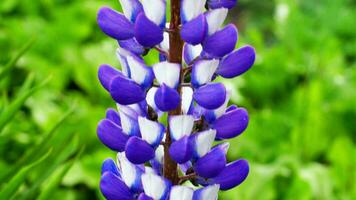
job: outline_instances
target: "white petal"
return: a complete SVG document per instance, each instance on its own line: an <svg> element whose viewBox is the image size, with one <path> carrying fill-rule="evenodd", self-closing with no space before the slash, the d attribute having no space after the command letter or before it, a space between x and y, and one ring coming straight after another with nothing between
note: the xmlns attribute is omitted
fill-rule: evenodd
<svg viewBox="0 0 356 200"><path fill-rule="evenodd" d="M143 0L142 3L145 14L147 17L149 19L156 24L156 25L161 26L165 24L166 6L166 0Z"/></svg>
<svg viewBox="0 0 356 200"><path fill-rule="evenodd" d="M163 164L164 154L164 148L161 144L160 146L158 146L155 152L155 160L162 164Z"/></svg>
<svg viewBox="0 0 356 200"><path fill-rule="evenodd" d="M127 62L126 57L131 54L130 52L126 51L127 50L121 48L117 48L116 53L116 55L121 65L121 70L123 74L127 77L130 77L130 71L129 66Z"/></svg>
<svg viewBox="0 0 356 200"><path fill-rule="evenodd" d="M136 166L129 161L127 159L124 152L122 153L118 153L117 157L118 159L119 168L121 172L121 175L123 180L127 186L131 187L134 185L138 175Z"/></svg>
<svg viewBox="0 0 356 200"><path fill-rule="evenodd" d="M223 24L226 18L228 11L228 9L224 8L220 8L218 9L214 9L208 12L207 12L206 16L208 27L208 35L211 35L220 29L220 28Z"/></svg>
<svg viewBox="0 0 356 200"><path fill-rule="evenodd" d="M154 199L161 199L164 194L167 187L166 183L163 178L157 175L150 173L146 173L142 175L142 183L145 194L149 196Z"/></svg>
<svg viewBox="0 0 356 200"><path fill-rule="evenodd" d="M169 34L166 32L164 32L163 37L163 41L159 44L161 45L159 45L161 49L167 52L169 51Z"/></svg>
<svg viewBox="0 0 356 200"><path fill-rule="evenodd" d="M193 95L193 91L191 87L182 87L182 110L183 114L187 114L190 108L192 101Z"/></svg>
<svg viewBox="0 0 356 200"><path fill-rule="evenodd" d="M194 191L193 190L192 188L185 186L173 186L170 193L170 200L192 200Z"/></svg>
<svg viewBox="0 0 356 200"><path fill-rule="evenodd" d="M149 119L143 117L139 117L138 120L140 130L143 141L144 140L150 144L152 145L155 144L160 143L161 138L163 135L164 130L164 126L161 124L157 122L149 120Z"/></svg>
<svg viewBox="0 0 356 200"><path fill-rule="evenodd" d="M219 64L219 60L217 59L213 59L211 60L201 60L195 63L195 64L193 67L192 78L192 82L197 83L195 84L201 85L205 84L211 81L212 77L214 74Z"/></svg>
<svg viewBox="0 0 356 200"><path fill-rule="evenodd" d="M181 68L179 64L175 63L163 62L161 62L154 65L153 68L154 73L157 80L160 84L165 84L169 87L172 88L176 88L178 84L180 75L180 68Z"/></svg>
<svg viewBox="0 0 356 200"><path fill-rule="evenodd" d="M198 157L202 157L203 156L210 151L212 145L215 139L216 134L216 130L212 129L211 129L198 133L197 134L195 140L195 144L194 148Z"/></svg>
<svg viewBox="0 0 356 200"><path fill-rule="evenodd" d="M156 172L152 167L146 166L145 167L145 173L151 173L156 174Z"/></svg>
<svg viewBox="0 0 356 200"><path fill-rule="evenodd" d="M130 69L131 75L131 79L133 80L140 85L144 84L144 82L150 77L148 76L152 76L152 75L149 68L144 64L144 62L137 59L131 56L127 56L127 63Z"/></svg>
<svg viewBox="0 0 356 200"><path fill-rule="evenodd" d="M184 58L186 60L184 60L187 65L192 63L190 63L190 62L201 54L202 50L202 46L200 44L198 45L193 45L186 43L184 46L183 52Z"/></svg>
<svg viewBox="0 0 356 200"><path fill-rule="evenodd" d="M155 103L154 98L155 94L158 89L157 87L153 87L149 89L146 95L146 100L148 105L152 107L156 112L158 109Z"/></svg>
<svg viewBox="0 0 356 200"><path fill-rule="evenodd" d="M138 12L140 12L142 8L141 7L139 0L119 0L124 14L126 18L132 21L134 20L134 16L137 16Z"/></svg>
<svg viewBox="0 0 356 200"><path fill-rule="evenodd" d="M215 184L216 185L210 185L204 188L200 189L201 190L199 196L196 196L198 197L194 199L201 200L217 200L218 197L219 185Z"/></svg>
<svg viewBox="0 0 356 200"><path fill-rule="evenodd" d="M206 1L207 0L182 0L182 7L181 11L183 15L183 20L186 21L184 22L189 21L201 14L203 12Z"/></svg>
<svg viewBox="0 0 356 200"><path fill-rule="evenodd" d="M191 115L177 115L173 116L170 116L169 121L170 134L174 140L178 140L183 137L186 136L190 135L194 124L194 117Z"/></svg>
<svg viewBox="0 0 356 200"><path fill-rule="evenodd" d="M125 134L131 135L132 130L133 130L136 123L137 118L138 116L136 112L131 108L127 106L120 106L119 113L121 121L121 126Z"/></svg>

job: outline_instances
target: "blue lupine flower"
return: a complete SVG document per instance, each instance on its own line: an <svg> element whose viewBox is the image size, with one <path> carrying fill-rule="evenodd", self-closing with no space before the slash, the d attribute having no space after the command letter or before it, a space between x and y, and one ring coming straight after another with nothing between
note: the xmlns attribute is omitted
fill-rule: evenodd
<svg viewBox="0 0 356 200"><path fill-rule="evenodd" d="M249 119L246 109L233 105L227 107L231 93L222 83L213 82L216 77L233 78L244 73L255 63L255 52L252 46L244 46L234 51L238 36L237 28L232 24L222 26L229 10L236 4L237 0L171 0L171 22L166 24L166 0L120 0L123 14L105 6L99 10L97 20L100 28L107 35L117 40L119 45L116 54L121 66L121 71L107 64L101 65L98 72L99 81L115 102L118 110L110 108L106 112L106 117L99 122L97 132L99 140L110 149L118 153L116 162L109 158L103 162L100 183L100 189L105 198L111 200L133 199L146 200L217 200L219 190L228 190L241 184L246 178L249 172L248 162L242 159L228 163L226 156L230 144L224 140L238 136L248 127ZM146 53L154 49L159 50L159 63L147 67L143 57ZM188 180L193 184L185 184Z"/></svg>

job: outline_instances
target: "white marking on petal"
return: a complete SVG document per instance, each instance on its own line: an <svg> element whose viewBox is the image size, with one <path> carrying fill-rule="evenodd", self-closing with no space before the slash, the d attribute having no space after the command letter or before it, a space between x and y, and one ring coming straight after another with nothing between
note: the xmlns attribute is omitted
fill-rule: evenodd
<svg viewBox="0 0 356 200"><path fill-rule="evenodd" d="M149 144L153 144L159 142L161 142L156 140L160 139L160 137L163 131L164 131L162 127L159 123L155 122L143 117L139 117L138 120L140 130L142 137L142 139L149 143Z"/></svg>
<svg viewBox="0 0 356 200"><path fill-rule="evenodd" d="M117 48L116 53L116 55L121 65L121 70L123 74L127 77L129 77L130 73L128 64L126 58L127 55L130 55L130 53L127 53L129 52L121 48Z"/></svg>
<svg viewBox="0 0 356 200"><path fill-rule="evenodd" d="M217 200L218 197L219 185L217 184L213 185L211 185L204 188L202 192L201 191L199 200Z"/></svg>
<svg viewBox="0 0 356 200"><path fill-rule="evenodd" d="M185 136L186 136L190 135L194 124L194 117L191 115L177 115L169 117L169 121L170 133L172 137L174 140L178 140Z"/></svg>
<svg viewBox="0 0 356 200"><path fill-rule="evenodd" d="M216 130L212 129L211 129L198 133L195 139L195 147L197 155L200 157L204 156L205 154L209 152L214 141L216 136Z"/></svg>
<svg viewBox="0 0 356 200"><path fill-rule="evenodd" d="M163 178L157 175L150 173L146 173L142 175L142 183L145 194L149 196L154 199L159 199L163 196L167 186L166 186L165 182Z"/></svg>
<svg viewBox="0 0 356 200"><path fill-rule="evenodd" d="M184 50L184 54L182 55L188 55L188 59L190 60L185 60L185 61L187 65L191 63L188 62L190 62L201 54L202 50L202 46L200 44L198 45L193 45L186 43L185 46L186 47L182 50Z"/></svg>
<svg viewBox="0 0 356 200"><path fill-rule="evenodd" d="M182 90L182 112L185 114L187 114L191 105L193 96L193 91L191 87L183 87Z"/></svg>
<svg viewBox="0 0 356 200"><path fill-rule="evenodd" d="M157 25L159 26L163 23L165 23L164 18L165 20L166 10L166 0L143 0L142 3L145 14L147 17L149 19Z"/></svg>
<svg viewBox="0 0 356 200"><path fill-rule="evenodd" d="M170 200L192 200L194 191L193 190L193 189L187 186L178 186L180 185L172 187L170 194Z"/></svg>
<svg viewBox="0 0 356 200"><path fill-rule="evenodd" d="M161 145L158 147L157 148L155 152L155 160L162 164L163 164L164 153L164 149L162 145Z"/></svg>
<svg viewBox="0 0 356 200"><path fill-rule="evenodd" d="M146 100L148 105L152 107L156 112L158 109L155 103L154 98L155 94L158 89L159 88L153 87L149 89L146 95Z"/></svg>
<svg viewBox="0 0 356 200"><path fill-rule="evenodd" d="M214 74L219 64L219 60L218 59L214 59L212 60L203 60L199 61L193 66L194 68L194 78L198 84L202 85L211 81L212 77Z"/></svg>
<svg viewBox="0 0 356 200"><path fill-rule="evenodd" d="M153 70L156 78L158 82L162 85L163 83L167 85L167 86L171 88L175 88L177 85L179 81L180 71L180 65L176 63L163 62L159 62L161 63L158 63L153 66Z"/></svg>
<svg viewBox="0 0 356 200"><path fill-rule="evenodd" d="M208 35L211 35L220 29L224 22L226 18L228 11L228 9L224 8L220 8L218 9L214 9L210 11L206 14L206 16L208 27Z"/></svg>
<svg viewBox="0 0 356 200"><path fill-rule="evenodd" d="M218 108L214 110L213 110L215 118L216 119L223 115L225 112L231 95L231 90L227 89L226 92L226 98L224 104L222 105Z"/></svg>
<svg viewBox="0 0 356 200"><path fill-rule="evenodd" d="M139 84L143 84L147 76L149 76L149 72L146 65L142 62L138 60L131 56L127 56L127 63L130 69L131 75L131 79L135 81L135 82Z"/></svg>
<svg viewBox="0 0 356 200"><path fill-rule="evenodd" d="M124 14L127 19L131 19L132 15L133 9L132 5L131 0L119 0L121 6Z"/></svg>
<svg viewBox="0 0 356 200"><path fill-rule="evenodd" d="M121 121L121 125L122 129L125 134L129 134L133 128L134 123L136 118L137 118L137 113L131 108L127 106L120 106L119 113L119 114Z"/></svg>
<svg viewBox="0 0 356 200"><path fill-rule="evenodd" d="M203 12L206 1L207 0L183 0L182 3L182 11L184 15L186 21L189 21L201 14Z"/></svg>
<svg viewBox="0 0 356 200"><path fill-rule="evenodd" d="M118 158L119 170L120 168L122 178L126 185L130 187L133 185L137 177L137 175L136 166L129 161L128 160L126 157L124 152L122 153L118 153Z"/></svg>
<svg viewBox="0 0 356 200"><path fill-rule="evenodd" d="M161 49L167 52L169 51L169 34L166 32L164 32L163 37L163 41L159 44L161 45L159 45Z"/></svg>

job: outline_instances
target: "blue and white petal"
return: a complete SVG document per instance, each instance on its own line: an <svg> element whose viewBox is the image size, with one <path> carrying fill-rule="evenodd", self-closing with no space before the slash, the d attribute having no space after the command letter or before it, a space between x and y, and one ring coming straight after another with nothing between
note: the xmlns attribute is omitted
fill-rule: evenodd
<svg viewBox="0 0 356 200"><path fill-rule="evenodd" d="M212 178L212 182L213 182L220 185L220 189L223 190L228 190L237 186L243 182L247 177L249 173L249 165L247 161L243 159L241 159L228 164L221 172L217 177Z"/></svg>
<svg viewBox="0 0 356 200"><path fill-rule="evenodd" d="M147 91L146 98L147 104L155 111L157 112L158 110L157 106L155 102L154 97L158 89L157 87L152 87Z"/></svg>
<svg viewBox="0 0 356 200"><path fill-rule="evenodd" d="M192 85L196 88L207 83L211 81L214 74L219 64L219 60L217 59L214 59L210 60L199 60L195 62L192 68L192 72L191 77L192 75L191 81Z"/></svg>
<svg viewBox="0 0 356 200"><path fill-rule="evenodd" d="M160 85L165 84L169 87L171 88L175 88L178 86L180 75L180 71L181 67L180 65L176 63L172 63L168 62L164 61L166 62L161 62L154 65L153 66L153 70L156 78Z"/></svg>
<svg viewBox="0 0 356 200"><path fill-rule="evenodd" d="M166 0L143 0L142 3L145 14L149 20L150 20L156 24L156 25L162 27L160 28L164 28L166 21Z"/></svg>
<svg viewBox="0 0 356 200"><path fill-rule="evenodd" d="M242 47L225 57L221 62L217 70L217 74L225 78L233 78L242 74L251 68L254 63L255 59L255 52L254 48L248 45L243 47Z"/></svg>
<svg viewBox="0 0 356 200"><path fill-rule="evenodd" d="M180 30L181 37L184 41L190 44L195 45L202 43L205 38L207 31L207 27L208 27L205 16L206 15L202 14L182 25L181 32Z"/></svg>
<svg viewBox="0 0 356 200"><path fill-rule="evenodd" d="M125 76L130 78L131 77L130 75L130 71L129 66L127 62L127 56L134 56L134 54L133 54L129 51L123 48L118 47L116 51L116 55L121 65L121 70L122 72Z"/></svg>
<svg viewBox="0 0 356 200"><path fill-rule="evenodd" d="M160 48L166 52L169 52L169 33L165 32L164 32L163 36L163 40L159 45Z"/></svg>
<svg viewBox="0 0 356 200"><path fill-rule="evenodd" d="M125 40L133 37L134 35L134 26L125 16L118 12L108 7L103 7L98 11L97 20L98 24L101 30L107 35L115 39L120 40Z"/></svg>
<svg viewBox="0 0 356 200"><path fill-rule="evenodd" d="M142 175L142 183L145 194L150 197L156 200L165 200L169 192L171 185L169 181L162 177L152 173L146 173Z"/></svg>
<svg viewBox="0 0 356 200"><path fill-rule="evenodd" d="M219 108L211 110L205 109L203 113L206 121L207 120L210 124L211 123L224 114L226 111L227 106L231 95L231 91L227 89L226 96L224 104L219 107Z"/></svg>
<svg viewBox="0 0 356 200"><path fill-rule="evenodd" d="M193 111L193 100L192 102L193 96L193 89L190 87L182 87L182 103L181 101L182 110L183 114L191 114Z"/></svg>
<svg viewBox="0 0 356 200"><path fill-rule="evenodd" d="M165 129L164 125L160 123L153 121L143 117L139 117L138 120L138 122L142 138L144 140L148 143L153 147L156 147L161 142L164 135Z"/></svg>
<svg viewBox="0 0 356 200"><path fill-rule="evenodd" d="M142 193L138 196L137 200L155 200L145 194L143 193Z"/></svg>
<svg viewBox="0 0 356 200"><path fill-rule="evenodd" d="M102 193L107 200L119 200L117 199L124 200L134 200L133 195L130 190L120 178L114 174L110 172L105 172L102 176L100 182L100 189Z"/></svg>
<svg viewBox="0 0 356 200"><path fill-rule="evenodd" d="M105 160L104 161L102 164L101 171L101 175L102 175L106 172L110 172L116 175L116 176L121 177L120 172L119 172L114 160L110 158L109 158Z"/></svg>
<svg viewBox="0 0 356 200"><path fill-rule="evenodd" d="M216 136L216 130L212 129L208 129L210 130L206 130L193 135L193 148L194 158L199 158L203 156L209 152L214 141Z"/></svg>
<svg viewBox="0 0 356 200"><path fill-rule="evenodd" d="M163 85L159 88L155 94L154 101L155 99L155 104L157 105L158 109L165 112L173 110L177 108L178 107L181 100L181 98L177 90L175 89L173 89L167 86L163 83Z"/></svg>
<svg viewBox="0 0 356 200"><path fill-rule="evenodd" d="M129 136L124 133L120 126L107 119L104 119L99 122L97 129L97 135L101 142L112 150L120 152L124 151L124 148L129 137Z"/></svg>
<svg viewBox="0 0 356 200"><path fill-rule="evenodd" d="M225 168L226 162L226 155L229 145L229 143L223 143L215 147L208 153L199 159L197 161L194 165L194 171L201 177L207 178L211 178L216 176Z"/></svg>
<svg viewBox="0 0 356 200"><path fill-rule="evenodd" d="M141 192L143 188L142 189L141 177L143 173L143 170L137 166L131 163L126 157L124 152L122 153L118 153L118 156L117 154L119 168L121 172L121 176L126 185L133 191L137 192Z"/></svg>
<svg viewBox="0 0 356 200"><path fill-rule="evenodd" d="M127 106L120 106L119 113L121 120L121 126L124 132L129 135L132 136L140 136L140 132L138 122L138 115L136 111L135 111L131 108Z"/></svg>
<svg viewBox="0 0 356 200"><path fill-rule="evenodd" d="M195 90L193 97L194 99L197 103L198 104L204 108L209 109L216 109L223 105L226 99L226 89L223 83L209 83Z"/></svg>
<svg viewBox="0 0 356 200"><path fill-rule="evenodd" d="M157 45L163 41L163 28L160 27L154 23L154 22L147 18L147 17L144 13L140 13L137 18L136 21L134 28L134 35L136 39L142 46L151 48Z"/></svg>
<svg viewBox="0 0 356 200"><path fill-rule="evenodd" d="M125 154L128 160L134 164L143 164L148 161L154 158L155 154L153 147L152 147L144 140L136 136L132 136L134 137L130 137L127 142L125 148Z"/></svg>
<svg viewBox="0 0 356 200"><path fill-rule="evenodd" d="M191 134L194 124L194 117L191 115L172 115L174 116L169 116L169 127L171 136L173 140L178 140L184 137L184 136L188 136Z"/></svg>
<svg viewBox="0 0 356 200"><path fill-rule="evenodd" d="M210 36L204 41L203 45L203 49L204 51L209 57L218 58L222 57L231 52L234 50L236 42L237 42L238 34L237 29L233 24L229 24L222 29L216 32Z"/></svg>
<svg viewBox="0 0 356 200"><path fill-rule="evenodd" d="M210 185L203 188L199 189L195 191L193 196L193 200L217 200L218 198L219 185L217 184L213 184L215 185Z"/></svg>
<svg viewBox="0 0 356 200"><path fill-rule="evenodd" d="M189 136L184 136L184 137L178 140L174 141L171 145L169 149L169 153L172 159L178 163L181 164L185 163L191 159L192 155L192 142L189 138Z"/></svg>
<svg viewBox="0 0 356 200"><path fill-rule="evenodd" d="M212 128L216 129L217 132L216 137L222 139L229 139L235 137L239 135L247 128L249 121L248 113L247 113L246 109L242 108L238 108L231 111L227 112L220 117L212 124ZM233 122L235 123L230 123Z"/></svg>
<svg viewBox="0 0 356 200"><path fill-rule="evenodd" d="M154 75L151 68L145 65L145 64L142 60L132 56L127 56L127 62L130 68L131 75L131 79L135 81L137 83L143 88L146 89L151 86L152 83L154 78Z"/></svg>
<svg viewBox="0 0 356 200"><path fill-rule="evenodd" d="M162 173L163 165L164 153L164 149L162 145L161 145L157 147L155 151L155 155L154 159L151 160L150 163L152 167L156 172L156 174L158 174Z"/></svg>
<svg viewBox="0 0 356 200"><path fill-rule="evenodd" d="M211 10L205 13L206 18L208 26L208 34L209 36L213 34L220 29L224 22L227 16L228 10L229 9L223 8L219 8L221 9L217 9Z"/></svg>
<svg viewBox="0 0 356 200"><path fill-rule="evenodd" d="M123 40L119 40L118 43L120 46L120 47L137 55L140 55L145 53L145 48L140 44L139 44L135 38L130 38L132 39Z"/></svg>
<svg viewBox="0 0 356 200"><path fill-rule="evenodd" d="M192 64L191 62L196 58L202 53L202 46L200 45L191 45L186 43L183 48L183 56L184 60L187 65Z"/></svg>
<svg viewBox="0 0 356 200"><path fill-rule="evenodd" d="M115 110L111 108L110 108L106 110L106 119L107 119L111 121L117 125L121 127L121 120L118 112Z"/></svg>
<svg viewBox="0 0 356 200"><path fill-rule="evenodd" d="M181 3L181 20L183 24L191 20L199 15L204 11L204 7L206 2L206 0L193 0L195 1L189 0L182 0Z"/></svg>
<svg viewBox="0 0 356 200"><path fill-rule="evenodd" d="M135 22L137 15L143 11L143 9L142 5L139 0L119 0L124 14L131 22Z"/></svg>
<svg viewBox="0 0 356 200"><path fill-rule="evenodd" d="M194 192L194 190L187 186L177 185L172 187L170 192L170 196L169 200L192 200Z"/></svg>
<svg viewBox="0 0 356 200"><path fill-rule="evenodd" d="M238 0L208 0L208 4L209 8L213 9L222 8L226 8L230 9L234 7L236 5L237 1Z"/></svg>

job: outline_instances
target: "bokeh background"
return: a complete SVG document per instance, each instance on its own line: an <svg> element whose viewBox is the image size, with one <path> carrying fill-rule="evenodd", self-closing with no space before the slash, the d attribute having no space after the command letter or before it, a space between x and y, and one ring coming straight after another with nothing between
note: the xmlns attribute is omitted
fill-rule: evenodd
<svg viewBox="0 0 356 200"><path fill-rule="evenodd" d="M248 109L251 120L246 132L232 141L228 156L229 160L244 158L250 161L251 169L249 177L240 187L220 194L220 199L234 200L307 199L325 200L332 199L356 200L356 69L356 2L351 0L240 0L237 7L231 10L227 21L236 24L239 30L239 40L237 47L249 44L256 48L257 57L255 66L241 77L224 81L233 91L232 102ZM3 199L102 199L98 187L101 161L108 157L114 158L115 154L101 144L96 135L96 124L104 116L106 107L115 107L113 101L99 84L96 74L99 65L105 63L120 67L115 55L117 43L103 34L96 25L96 12L100 6L109 5L118 10L122 9L117 0L0 0L0 191ZM157 61L156 53L151 53L146 59L149 64Z"/></svg>

